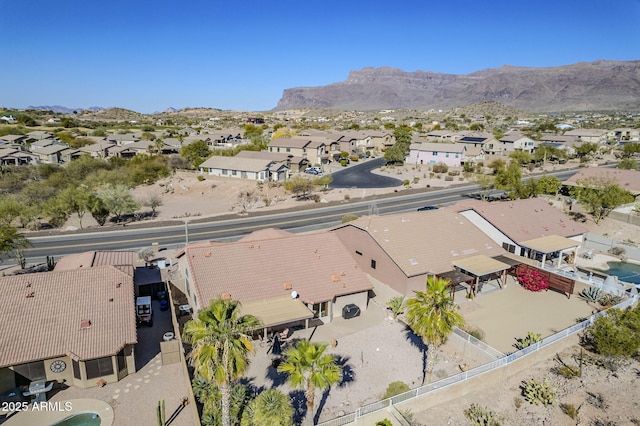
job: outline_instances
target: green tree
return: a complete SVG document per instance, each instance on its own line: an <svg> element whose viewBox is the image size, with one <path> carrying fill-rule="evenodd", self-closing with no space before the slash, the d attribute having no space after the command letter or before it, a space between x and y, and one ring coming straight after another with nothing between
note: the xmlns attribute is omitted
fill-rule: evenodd
<svg viewBox="0 0 640 426"><path fill-rule="evenodd" d="M215 382L221 393L222 415L222 426L231 426L230 410L231 406L231 387L239 379L249 366L249 354L253 352L253 348L250 333L261 325L260 320L253 315L241 315L241 306L239 301L218 299L211 301L210 305L198 313L197 317L186 324L183 331L184 340L192 345L192 349L189 355L189 359L195 370L195 374L202 376L207 382Z"/></svg>
<svg viewBox="0 0 640 426"><path fill-rule="evenodd" d="M425 292L415 291L415 297L408 299L405 304L407 321L414 333L421 337L426 347L426 366L423 378L423 384L427 374L432 374L437 350L446 340L453 331L454 327L464 325L464 320L450 294L450 281L428 275Z"/></svg>
<svg viewBox="0 0 640 426"><path fill-rule="evenodd" d="M32 245L14 226L8 225L0 225L0 260L4 259L7 254L15 251L19 251Z"/></svg>
<svg viewBox="0 0 640 426"><path fill-rule="evenodd" d="M577 154L581 159L586 157L597 152L598 148L598 144L594 143L583 143L576 148L576 152Z"/></svg>
<svg viewBox="0 0 640 426"><path fill-rule="evenodd" d="M393 319L397 321L397 316L403 313L404 311L404 296L398 296L391 298L387 303L386 301L386 306L390 309L393 315Z"/></svg>
<svg viewBox="0 0 640 426"><path fill-rule="evenodd" d="M99 197L94 194L90 199L89 204L89 210L92 216L100 226L104 226L110 214L109 210L107 208L104 203Z"/></svg>
<svg viewBox="0 0 640 426"><path fill-rule="evenodd" d="M210 156L211 152L206 142L201 140L192 143L181 148L180 155L184 158L188 160L192 166L196 168Z"/></svg>
<svg viewBox="0 0 640 426"><path fill-rule="evenodd" d="M638 355L640 348L640 305L636 305L636 308L623 310L617 309L610 309L604 316L597 318L594 322L585 332L582 343L595 352L610 357L616 357L627 358Z"/></svg>
<svg viewBox="0 0 640 426"><path fill-rule="evenodd" d="M394 135L396 142L404 145L408 148L411 142L413 133L411 127L405 125L401 125L394 129Z"/></svg>
<svg viewBox="0 0 640 426"><path fill-rule="evenodd" d="M90 201L93 194L86 185L80 185L78 186L70 186L59 192L55 199L53 201L60 210L65 213L67 217L74 212L78 216L79 224L81 229L83 228L82 221L84 216L90 209Z"/></svg>
<svg viewBox="0 0 640 426"><path fill-rule="evenodd" d="M517 150L510 153L509 156L512 160L516 162L520 165L522 166L528 164L532 162L532 155L525 151L521 151Z"/></svg>
<svg viewBox="0 0 640 426"><path fill-rule="evenodd" d="M551 159L557 158L557 159L566 157L565 153L559 149L555 147L547 145L541 145L536 148L533 155L533 159L536 161L547 161Z"/></svg>
<svg viewBox="0 0 640 426"><path fill-rule="evenodd" d="M128 187L124 185L105 185L96 192L96 196L101 200L104 206L110 213L115 215L116 221L119 222L123 214L129 214L135 212L140 207L139 203L135 200Z"/></svg>
<svg viewBox="0 0 640 426"><path fill-rule="evenodd" d="M623 155L627 158L632 156L632 155L640 152L640 143L625 143L622 150L623 151Z"/></svg>
<svg viewBox="0 0 640 426"><path fill-rule="evenodd" d="M477 185L480 187L480 196L483 201L486 201L490 193L495 187L495 177L490 175L480 174L475 180Z"/></svg>
<svg viewBox="0 0 640 426"><path fill-rule="evenodd" d="M289 396L278 389L273 388L262 392L253 400L249 404L244 411L241 422L242 426L293 426L293 418L294 410Z"/></svg>
<svg viewBox="0 0 640 426"><path fill-rule="evenodd" d="M621 205L633 202L635 198L632 194L620 187L614 180L603 177L594 177L576 182L577 186L573 187L570 192L593 218L596 225L614 209Z"/></svg>
<svg viewBox="0 0 640 426"><path fill-rule="evenodd" d="M638 168L638 161L634 159L630 158L623 158L618 162L617 167L618 169L637 170Z"/></svg>
<svg viewBox="0 0 640 426"><path fill-rule="evenodd" d="M317 178L315 184L320 185L325 189L323 190L328 190L328 186L333 182L333 178L330 174L326 174L322 176L318 178Z"/></svg>
<svg viewBox="0 0 640 426"><path fill-rule="evenodd" d="M284 189L294 194L298 199L307 198L310 194L315 188L315 184L311 180L301 176L295 176L289 180L284 183Z"/></svg>
<svg viewBox="0 0 640 426"><path fill-rule="evenodd" d="M11 196L0 197L0 225L4 226L12 224L14 220L18 218L20 215L21 210L23 206L15 197Z"/></svg>
<svg viewBox="0 0 640 426"><path fill-rule="evenodd" d="M549 176L545 174L536 180L536 194L557 195L562 183L556 176Z"/></svg>
<svg viewBox="0 0 640 426"><path fill-rule="evenodd" d="M162 206L162 198L157 194L151 194L149 197L142 201L142 205L151 209L152 217L155 217L157 208L161 206Z"/></svg>
<svg viewBox="0 0 640 426"><path fill-rule="evenodd" d="M386 149L384 153L384 159L389 162L395 162L400 163L404 162L405 157L407 151L403 144L395 143L394 145Z"/></svg>
<svg viewBox="0 0 640 426"><path fill-rule="evenodd" d="M505 168L499 169L495 176L495 184L497 188L509 191L511 198L517 198L522 192L522 172L521 167L517 162L513 161Z"/></svg>
<svg viewBox="0 0 640 426"><path fill-rule="evenodd" d="M487 167L491 168L493 171L494 176L496 174L501 170L505 168L506 168L506 163L503 159L497 158L499 159L495 159L488 164Z"/></svg>
<svg viewBox="0 0 640 426"><path fill-rule="evenodd" d="M195 376L192 382L192 387L194 395L203 406L203 410L200 422L203 426L222 426L222 397L220 389L215 382L207 381L201 376ZM247 387L242 384L238 383L231 386L230 395L230 417L232 420L232 424L238 424L249 402L249 393Z"/></svg>
<svg viewBox="0 0 640 426"><path fill-rule="evenodd" d="M333 355L324 353L327 347L327 343L313 343L306 340L300 340L292 347L287 348L283 354L284 360L278 367L278 371L288 374L288 382L294 387L304 389L307 408L307 419L313 419L315 395L316 388L322 389L326 389L338 383L342 380L342 371Z"/></svg>

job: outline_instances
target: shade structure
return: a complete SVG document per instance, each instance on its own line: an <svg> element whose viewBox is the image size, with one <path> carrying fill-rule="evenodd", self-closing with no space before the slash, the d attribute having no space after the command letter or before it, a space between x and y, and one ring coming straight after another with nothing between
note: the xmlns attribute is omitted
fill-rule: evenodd
<svg viewBox="0 0 640 426"><path fill-rule="evenodd" d="M547 236L525 241L520 243L521 246L527 248L534 250L540 253L550 253L576 247L580 245L580 243L571 239L556 235Z"/></svg>
<svg viewBox="0 0 640 426"><path fill-rule="evenodd" d="M504 263L484 255L478 255L467 258L458 260L453 262L453 265L477 277L480 277L509 269L510 265Z"/></svg>

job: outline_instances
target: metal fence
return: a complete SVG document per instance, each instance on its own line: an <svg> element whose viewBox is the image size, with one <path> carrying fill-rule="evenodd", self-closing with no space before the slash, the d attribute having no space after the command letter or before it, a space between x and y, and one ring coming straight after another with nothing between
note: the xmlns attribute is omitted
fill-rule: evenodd
<svg viewBox="0 0 640 426"><path fill-rule="evenodd" d="M474 346L484 352L492 358L498 359L504 357L505 354L488 345L465 331L456 327L453 331L454 334L460 337L470 344Z"/></svg>
<svg viewBox="0 0 640 426"><path fill-rule="evenodd" d="M584 238L583 247L584 247L603 252L607 252L613 248L619 247L624 249L624 257L636 260L640 260L640 248L634 243L627 241L622 241L609 238L598 235L587 233Z"/></svg>
<svg viewBox="0 0 640 426"><path fill-rule="evenodd" d="M606 314L606 311L600 311L581 322L545 338L540 342L508 355L466 371L408 391L390 398L365 405L359 408L353 413L321 423L320 426L342 426L347 425L366 415L391 407L396 404L426 395L430 392L448 387L508 365L526 356L583 330L588 327L599 317ZM613 308L624 309L631 306L638 301L639 295L633 295Z"/></svg>

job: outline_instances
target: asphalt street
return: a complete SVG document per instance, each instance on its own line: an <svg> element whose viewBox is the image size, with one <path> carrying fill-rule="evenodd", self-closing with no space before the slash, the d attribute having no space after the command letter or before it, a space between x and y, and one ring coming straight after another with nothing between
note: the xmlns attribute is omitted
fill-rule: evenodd
<svg viewBox="0 0 640 426"><path fill-rule="evenodd" d="M384 158L378 158L361 163L353 165L347 168L338 170L332 173L333 181L328 188L350 188L354 187L366 189L369 188L379 188L398 187L402 185L402 181L398 179L379 175L372 173L371 171L385 164Z"/></svg>

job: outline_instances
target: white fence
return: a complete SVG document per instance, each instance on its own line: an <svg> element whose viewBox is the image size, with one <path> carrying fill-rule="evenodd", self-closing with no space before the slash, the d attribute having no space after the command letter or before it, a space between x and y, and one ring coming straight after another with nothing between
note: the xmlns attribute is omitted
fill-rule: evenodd
<svg viewBox="0 0 640 426"><path fill-rule="evenodd" d="M624 249L624 257L636 260L640 260L640 248L631 242L617 240L593 234L587 233L584 238L583 247L603 252L607 252L614 247L619 247Z"/></svg>
<svg viewBox="0 0 640 426"><path fill-rule="evenodd" d="M365 405L353 413L321 423L320 426L342 426L347 425L368 414L382 410L402 402L423 396L429 393L467 380L505 366L545 347L587 328L600 316L604 315L606 311L599 311L584 321L545 338L541 341L526 348L466 371L408 391L390 398ZM613 308L623 309L631 306L637 301L639 296L634 295Z"/></svg>

